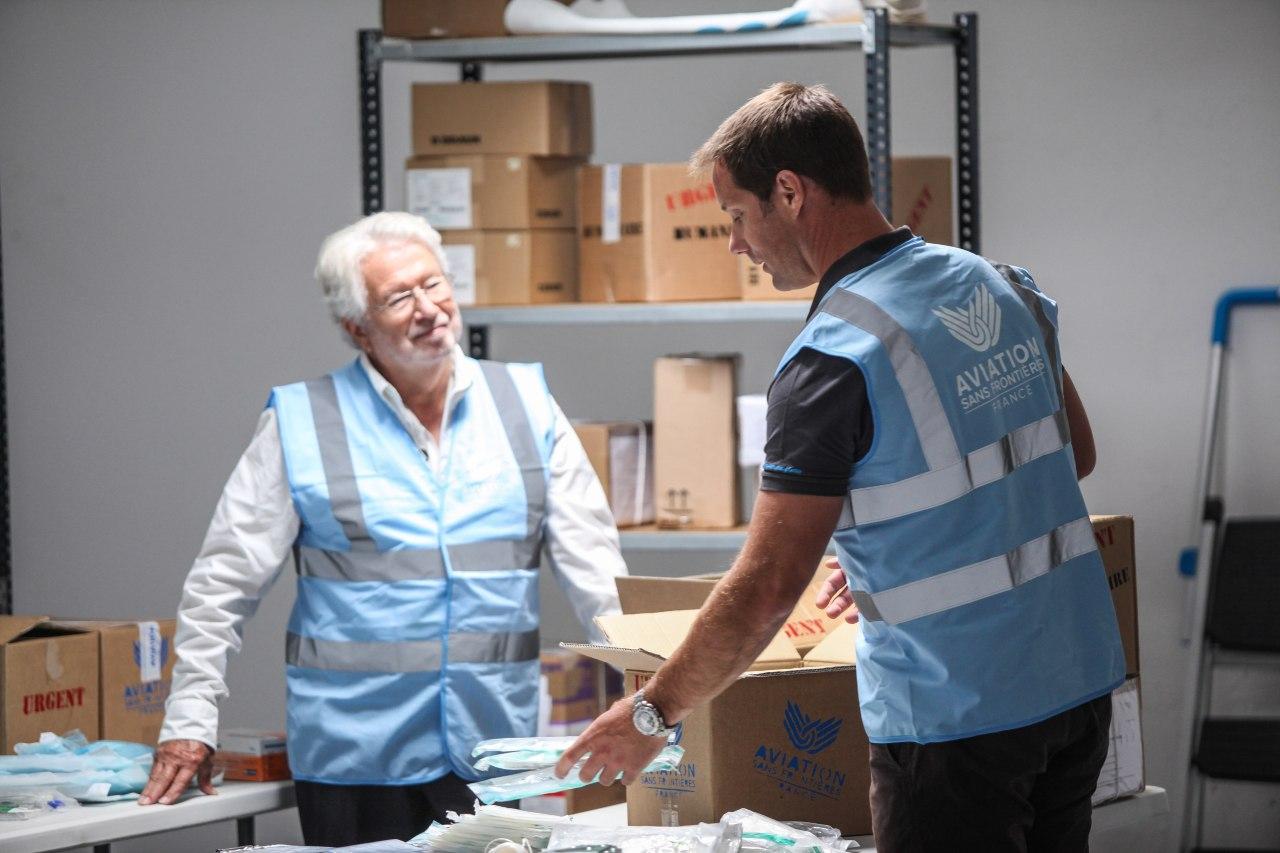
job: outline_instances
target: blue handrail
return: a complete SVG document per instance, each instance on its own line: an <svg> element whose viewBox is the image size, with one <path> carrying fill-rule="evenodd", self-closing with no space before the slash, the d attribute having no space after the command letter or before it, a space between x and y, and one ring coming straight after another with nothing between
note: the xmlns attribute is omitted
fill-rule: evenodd
<svg viewBox="0 0 1280 853"><path fill-rule="evenodd" d="M1234 307L1247 304L1280 304L1280 287L1270 286L1232 289L1225 292L1219 299L1216 306L1212 337L1212 343L1226 346L1228 337L1230 313Z"/></svg>

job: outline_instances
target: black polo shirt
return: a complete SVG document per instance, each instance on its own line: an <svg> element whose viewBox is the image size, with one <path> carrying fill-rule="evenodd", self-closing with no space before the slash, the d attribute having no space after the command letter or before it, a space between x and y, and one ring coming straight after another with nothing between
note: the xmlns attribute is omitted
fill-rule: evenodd
<svg viewBox="0 0 1280 853"><path fill-rule="evenodd" d="M847 492L849 475L855 463L868 453L874 436L874 424L862 372L853 361L806 348L801 350L774 379L768 391L767 433L761 490L813 495L840 496ZM902 227L864 242L839 258L822 277L808 315L811 319L822 299L839 280L872 264L913 237L909 229Z"/></svg>

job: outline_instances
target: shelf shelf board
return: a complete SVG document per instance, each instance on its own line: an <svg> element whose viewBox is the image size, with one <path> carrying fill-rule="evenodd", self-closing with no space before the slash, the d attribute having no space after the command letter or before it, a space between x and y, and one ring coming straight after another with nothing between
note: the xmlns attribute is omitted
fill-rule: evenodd
<svg viewBox="0 0 1280 853"><path fill-rule="evenodd" d="M641 526L619 530L622 550L627 551L727 550L737 551L746 540L746 527L720 530L677 530L661 529L651 525Z"/></svg>
<svg viewBox="0 0 1280 853"><path fill-rule="evenodd" d="M660 57L678 55L801 50L805 49L828 50L844 49L865 43L867 31L863 24L827 24L752 32L633 35L556 35L491 38L420 40L383 39L376 47L376 58L385 61L454 62L521 62ZM890 27L890 45L898 47L911 47L955 44L958 30L951 25L898 25Z"/></svg>
<svg viewBox="0 0 1280 853"><path fill-rule="evenodd" d="M765 302L727 301L664 303L592 304L579 303L531 306L474 306L461 308L463 322L469 326L500 325L523 325L527 326L593 324L641 324L687 322L763 322L786 321L803 324L810 305L808 300Z"/></svg>

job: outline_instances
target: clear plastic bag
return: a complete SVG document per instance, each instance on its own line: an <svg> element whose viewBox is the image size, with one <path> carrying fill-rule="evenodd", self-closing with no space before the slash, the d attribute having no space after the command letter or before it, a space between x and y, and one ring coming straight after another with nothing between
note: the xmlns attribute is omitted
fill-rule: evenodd
<svg viewBox="0 0 1280 853"><path fill-rule="evenodd" d="M599 781L599 774L589 782L580 781L578 774L587 759L583 758L563 779L555 775L554 766L542 767L471 783L469 788L481 802L488 804L510 801L580 788ZM646 768L645 772L674 770L683 758L684 748L668 744Z"/></svg>
<svg viewBox="0 0 1280 853"><path fill-rule="evenodd" d="M748 809L740 809L721 816L721 823L741 826L742 838L740 849L743 853L827 853L842 853L845 849L844 843L839 840L838 832L829 843L810 832L771 818Z"/></svg>
<svg viewBox="0 0 1280 853"><path fill-rule="evenodd" d="M723 827L718 824L702 824L678 827L608 827L571 824L557 827L553 832L546 853L637 853L719 853Z"/></svg>
<svg viewBox="0 0 1280 853"><path fill-rule="evenodd" d="M480 741L473 749L472 753L473 757L491 753L509 753L527 750L557 750L561 754L578 739L575 735L550 737L498 738Z"/></svg>
<svg viewBox="0 0 1280 853"><path fill-rule="evenodd" d="M79 803L74 799L53 788L15 788L0 791L0 821L26 820L51 813L79 808Z"/></svg>

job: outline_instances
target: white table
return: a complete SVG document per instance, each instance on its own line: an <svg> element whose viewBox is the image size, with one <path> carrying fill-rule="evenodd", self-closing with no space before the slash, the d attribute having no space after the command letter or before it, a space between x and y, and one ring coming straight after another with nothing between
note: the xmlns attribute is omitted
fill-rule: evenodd
<svg viewBox="0 0 1280 853"><path fill-rule="evenodd" d="M253 821L255 815L290 808L296 804L292 781L258 783L228 782L218 787L216 797L190 793L173 805L140 806L134 801L87 805L73 811L46 815L26 821L0 822L0 849L7 853L44 853L91 845L95 845L95 853L108 853L112 841L233 819L237 821L238 844L253 844Z"/></svg>
<svg viewBox="0 0 1280 853"><path fill-rule="evenodd" d="M1090 837L1091 850L1122 850L1133 853L1144 850L1162 850L1169 821L1168 797L1164 789L1148 785L1141 793L1098 806L1093 811L1093 821ZM591 825L614 826L627 824L626 804L616 804L574 815L573 822ZM871 836L855 836L865 853L875 853L874 840ZM1099 842L1118 835L1126 835L1125 846ZM1129 839L1147 839L1145 843L1129 846Z"/></svg>

